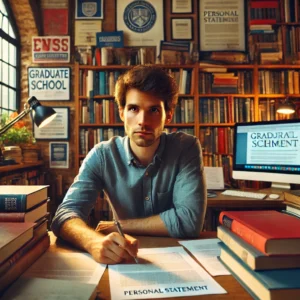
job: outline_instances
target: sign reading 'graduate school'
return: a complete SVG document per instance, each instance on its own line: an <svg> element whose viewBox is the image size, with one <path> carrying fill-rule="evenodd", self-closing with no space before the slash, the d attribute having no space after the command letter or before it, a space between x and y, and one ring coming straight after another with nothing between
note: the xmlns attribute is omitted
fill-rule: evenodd
<svg viewBox="0 0 300 300"><path fill-rule="evenodd" d="M51 67L28 67L28 79L29 93L29 97L34 96L39 100L70 100L70 80L71 72L69 67L57 67L59 68Z"/></svg>

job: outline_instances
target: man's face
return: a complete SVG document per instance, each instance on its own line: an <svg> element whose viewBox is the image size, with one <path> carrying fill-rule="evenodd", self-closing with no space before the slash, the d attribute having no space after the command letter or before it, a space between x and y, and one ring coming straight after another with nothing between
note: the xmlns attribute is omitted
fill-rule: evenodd
<svg viewBox="0 0 300 300"><path fill-rule="evenodd" d="M163 130L166 123L170 123L172 118L172 112L166 113L163 100L152 95L135 89L129 89L126 94L126 102L125 107L119 110L121 119L124 123L125 131L130 139L130 143L134 146L134 144L139 147L148 147L159 141L159 138Z"/></svg>

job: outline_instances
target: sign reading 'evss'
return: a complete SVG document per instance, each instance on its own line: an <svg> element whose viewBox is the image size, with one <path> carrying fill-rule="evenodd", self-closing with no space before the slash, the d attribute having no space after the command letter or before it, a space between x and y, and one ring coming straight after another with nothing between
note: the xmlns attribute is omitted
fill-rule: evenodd
<svg viewBox="0 0 300 300"><path fill-rule="evenodd" d="M38 36L36 37L32 37L32 62L41 63L59 63L63 62L67 63L70 62L70 36Z"/></svg>

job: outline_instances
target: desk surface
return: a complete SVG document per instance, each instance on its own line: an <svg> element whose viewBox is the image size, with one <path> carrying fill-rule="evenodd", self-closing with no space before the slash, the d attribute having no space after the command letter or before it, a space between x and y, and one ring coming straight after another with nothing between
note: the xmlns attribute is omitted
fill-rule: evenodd
<svg viewBox="0 0 300 300"><path fill-rule="evenodd" d="M218 299L222 300L231 299L236 300L253 299L246 291L233 277L234 276L228 275L230 276L219 276L213 277L227 292L227 294L221 295L209 295L186 297L186 299ZM140 248L160 247L179 246L177 239L161 237L138 237L140 244ZM101 279L96 290L91 299L110 299L110 291L108 270L106 269L104 274ZM70 247L69 248L65 242L57 241L55 236L50 232L51 242L50 247L48 251L55 252L69 252L73 250ZM202 238L209 238L216 237L216 232L202 232ZM183 299L180 297L174 297L172 298L161 298L164 299L175 299L173 300Z"/></svg>

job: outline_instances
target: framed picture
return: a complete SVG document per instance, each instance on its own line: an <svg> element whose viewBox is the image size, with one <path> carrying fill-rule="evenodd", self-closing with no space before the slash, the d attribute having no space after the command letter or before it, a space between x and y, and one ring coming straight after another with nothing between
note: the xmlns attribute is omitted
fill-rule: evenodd
<svg viewBox="0 0 300 300"><path fill-rule="evenodd" d="M57 115L53 121L44 127L40 128L38 128L35 123L33 127L34 129L34 135L35 139L44 140L68 140L69 138L69 130L70 108L68 107L53 107L53 108L57 113Z"/></svg>
<svg viewBox="0 0 300 300"><path fill-rule="evenodd" d="M191 0L171 0L171 13L175 14L180 13L185 13L185 14L189 13L193 13L193 1Z"/></svg>
<svg viewBox="0 0 300 300"><path fill-rule="evenodd" d="M171 18L171 38L174 40L193 40L193 19L191 18Z"/></svg>
<svg viewBox="0 0 300 300"><path fill-rule="evenodd" d="M227 4L222 0L215 0L213 10L211 7L211 0L201 0L199 6L199 28L200 51L245 51L246 44L245 23L245 4L244 0L232 0Z"/></svg>
<svg viewBox="0 0 300 300"><path fill-rule="evenodd" d="M69 142L50 142L49 145L49 158L50 156L49 163L49 167L52 168L69 168Z"/></svg>
<svg viewBox="0 0 300 300"><path fill-rule="evenodd" d="M102 19L104 18L103 7L103 1L105 0L76 0L75 3L76 3L75 10L75 19Z"/></svg>
<svg viewBox="0 0 300 300"><path fill-rule="evenodd" d="M29 97L34 96L40 101L45 101L43 100L52 101L70 101L71 72L71 67L28 67L28 87Z"/></svg>
<svg viewBox="0 0 300 300"><path fill-rule="evenodd" d="M124 46L154 46L159 44L161 40L164 40L164 0L158 0L145 1L141 0L137 1L127 0L116 0L116 27L118 31L124 31Z"/></svg>

